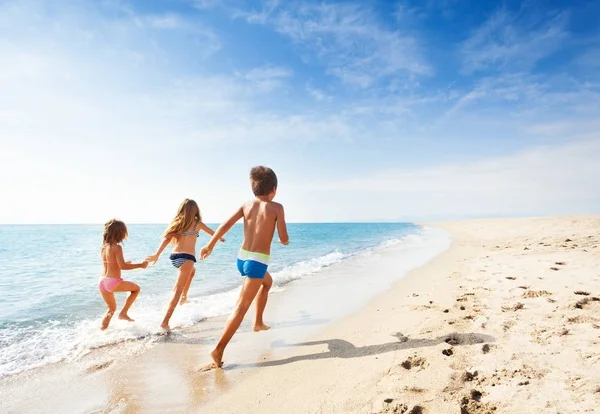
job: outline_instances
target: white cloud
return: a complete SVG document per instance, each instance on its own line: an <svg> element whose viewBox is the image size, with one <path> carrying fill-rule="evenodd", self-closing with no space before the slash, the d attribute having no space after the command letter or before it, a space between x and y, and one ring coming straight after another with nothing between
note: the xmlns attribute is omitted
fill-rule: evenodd
<svg viewBox="0 0 600 414"><path fill-rule="evenodd" d="M242 78L250 82L256 91L270 92L283 87L285 79L293 77L293 71L289 68L270 65L252 69L241 75Z"/></svg>
<svg viewBox="0 0 600 414"><path fill-rule="evenodd" d="M463 71L468 74L483 70L502 70L513 69L522 70L531 68L535 63L559 49L568 35L565 29L567 16L563 14L544 16L540 19L534 21L526 20L531 17L530 13L515 14L504 9L499 9L490 18L474 31L472 35L462 44L460 50L463 60Z"/></svg>
<svg viewBox="0 0 600 414"><path fill-rule="evenodd" d="M331 4L325 3L305 3L283 4L278 7L277 2L270 2L261 12L236 11L233 17L244 17L249 23L272 25L276 31L288 37L301 48L305 48L317 57L319 61L327 67L328 73L339 78L344 82L366 88L379 81L399 76L407 78L432 74L432 70L421 55L417 40L412 36L396 30L391 30L380 24L371 9L362 5L346 3Z"/></svg>
<svg viewBox="0 0 600 414"><path fill-rule="evenodd" d="M357 178L341 181L308 183L294 187L301 194L313 194L305 201L318 200L324 207L322 211L325 220L420 219L510 215L544 215L590 213L600 213L600 186L596 185L600 177L600 164L597 159L600 152L600 135L596 134L584 140L576 140L564 145L534 147L514 154L464 163L452 163L371 173L356 173Z"/></svg>
<svg viewBox="0 0 600 414"><path fill-rule="evenodd" d="M332 101L332 97L326 94L326 93L319 89L308 86L307 85L306 89L309 94L317 101L321 102L322 101L326 101L330 102Z"/></svg>

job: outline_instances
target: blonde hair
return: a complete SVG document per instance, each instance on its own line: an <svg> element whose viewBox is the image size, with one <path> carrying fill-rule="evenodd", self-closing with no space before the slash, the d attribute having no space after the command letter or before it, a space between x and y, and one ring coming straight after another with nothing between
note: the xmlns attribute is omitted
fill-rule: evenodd
<svg viewBox="0 0 600 414"><path fill-rule="evenodd" d="M104 226L102 252L107 247L114 244L118 244L128 237L128 231L126 226L124 222L116 219L110 219Z"/></svg>
<svg viewBox="0 0 600 414"><path fill-rule="evenodd" d="M168 238L173 238L179 236L193 225L195 227L197 223L201 221L201 216L199 208L196 202L190 199L185 199L179 206L177 214L165 231L163 237Z"/></svg>

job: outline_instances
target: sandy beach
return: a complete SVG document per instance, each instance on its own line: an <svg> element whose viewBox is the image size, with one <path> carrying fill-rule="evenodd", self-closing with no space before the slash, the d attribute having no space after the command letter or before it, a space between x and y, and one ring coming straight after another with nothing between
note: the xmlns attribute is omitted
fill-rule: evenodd
<svg viewBox="0 0 600 414"><path fill-rule="evenodd" d="M107 348L75 363L32 371L0 381L1 412L172 412L247 413L567 413L600 412L600 219L600 215L557 218L484 220L431 224L452 234L451 248L394 283L376 285L377 295L367 303L356 303L351 312L332 314L325 311L335 303L348 303L349 298L336 297L328 287L311 295L308 284L295 286L298 296L274 295L269 315L293 322L276 324L265 334L254 334L246 323L225 354L225 369L203 373L199 371L222 326L223 318L210 320L146 350L140 340L126 357ZM353 272L369 272L374 280L391 280L400 267L391 251L367 260ZM305 307L316 309L304 318L285 313L285 308L295 308L293 298L310 298ZM337 283L347 283L348 268L332 269L331 278Z"/></svg>

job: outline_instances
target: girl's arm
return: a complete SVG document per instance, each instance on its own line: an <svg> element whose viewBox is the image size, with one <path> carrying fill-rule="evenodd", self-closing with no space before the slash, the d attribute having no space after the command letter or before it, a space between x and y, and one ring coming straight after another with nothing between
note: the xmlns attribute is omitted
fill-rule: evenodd
<svg viewBox="0 0 600 414"><path fill-rule="evenodd" d="M154 255L148 256L146 259L147 262L151 262L154 265L163 251L170 242L172 238L173 237L165 237L162 242L157 251Z"/></svg>
<svg viewBox="0 0 600 414"><path fill-rule="evenodd" d="M218 240L222 239L222 236L226 234L237 221L243 218L243 207L240 207L227 221L220 225L214 234L209 242L206 246L202 248L199 255L202 260L206 258L211 254L214 247Z"/></svg>
<svg viewBox="0 0 600 414"><path fill-rule="evenodd" d="M149 262L145 261L137 264L133 264L130 262L126 262L124 258L122 246L116 244L115 248L115 252L116 260L118 265L121 270L131 270L139 268L146 268Z"/></svg>
<svg viewBox="0 0 600 414"><path fill-rule="evenodd" d="M206 231L205 232L212 236L213 235L216 233L210 228L202 222L199 223L200 230ZM221 243L222 242L226 242L224 238L220 238Z"/></svg>

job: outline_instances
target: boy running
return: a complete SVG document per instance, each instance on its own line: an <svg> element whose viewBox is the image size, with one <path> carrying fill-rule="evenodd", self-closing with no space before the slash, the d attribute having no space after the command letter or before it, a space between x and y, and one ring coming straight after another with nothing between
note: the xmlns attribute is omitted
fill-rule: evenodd
<svg viewBox="0 0 600 414"><path fill-rule="evenodd" d="M279 237L279 242L284 245L289 245L289 240L284 215L283 205L272 201L276 194L277 186L277 177L272 169L263 166L259 166L252 169L250 173L250 180L255 199L244 204L224 223L218 228L207 245L201 249L200 258L205 259L211 254L215 245L231 228L239 219L244 218L244 240L238 255L237 266L241 275L245 277L240 295L234 311L228 320L221 338L210 354L216 367L222 367L222 359L225 348L239 327L252 302L257 295L256 314L254 325L254 331L268 330L269 326L265 325L263 321L263 315L272 283L272 279L267 270L270 257L270 249L276 226Z"/></svg>

